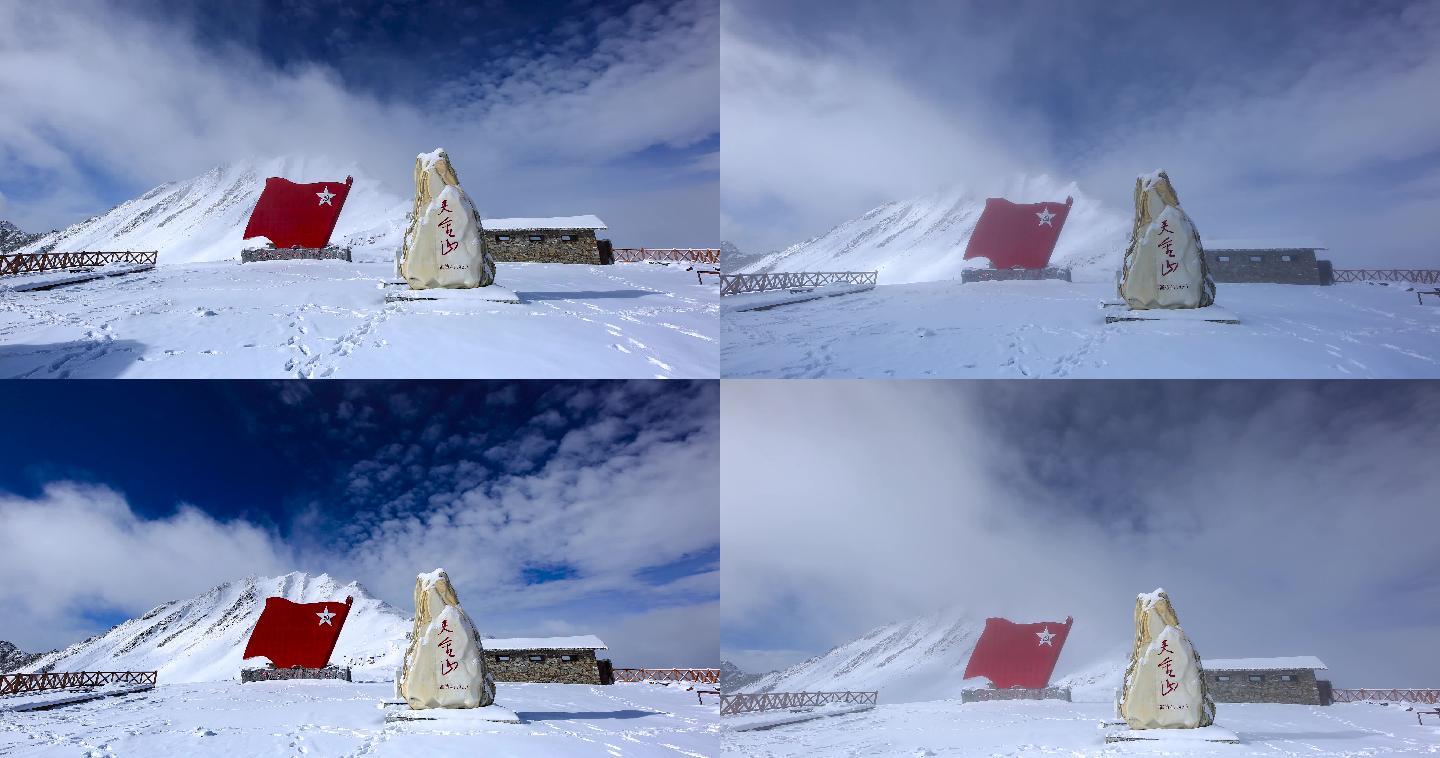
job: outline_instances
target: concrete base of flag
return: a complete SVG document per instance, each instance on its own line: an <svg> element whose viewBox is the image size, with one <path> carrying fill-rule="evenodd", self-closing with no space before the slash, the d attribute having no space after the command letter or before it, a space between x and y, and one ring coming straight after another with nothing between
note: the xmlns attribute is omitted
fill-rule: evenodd
<svg viewBox="0 0 1440 758"><path fill-rule="evenodd" d="M1125 722L1108 722L1102 725L1105 732L1105 742L1147 742L1160 743L1170 746L1176 746L1206 742L1217 743L1239 744L1241 740L1235 733L1217 725L1188 729L1179 728L1171 729L1130 729Z"/></svg>
<svg viewBox="0 0 1440 758"><path fill-rule="evenodd" d="M1177 322L1187 321L1232 324L1238 324L1242 321L1235 313L1216 305L1199 308L1132 310L1123 301L1115 302L1107 302L1101 303L1106 312L1105 323L1158 321Z"/></svg>
<svg viewBox="0 0 1440 758"><path fill-rule="evenodd" d="M1055 280L1072 281L1070 269L1061 267L1046 267L1039 269L1028 269L1018 268L1006 269L984 268L963 269L961 273L961 283L991 281L1028 280Z"/></svg>
<svg viewBox="0 0 1440 758"><path fill-rule="evenodd" d="M385 719L386 723L413 722L466 723L471 722L523 723L515 712L496 705L474 708L436 708L413 710L404 701L385 701L382 705L386 710Z"/></svg>
<svg viewBox="0 0 1440 758"><path fill-rule="evenodd" d="M284 260L341 260L352 263L352 252L350 248L331 245L321 248L279 248L269 247L241 250L241 263Z"/></svg>
<svg viewBox="0 0 1440 758"><path fill-rule="evenodd" d="M480 304L491 303L520 304L521 300L514 291L495 285L483 287L458 289L444 288L436 288L420 290L411 290L406 283L386 283L384 299L386 303L425 302L439 302L447 304L472 303Z"/></svg>
<svg viewBox="0 0 1440 758"><path fill-rule="evenodd" d="M352 681L351 667L340 667L331 665L323 668L313 668L295 667L284 669L272 667L241 669L241 679L242 683L265 681L277 681L301 679L334 679L346 681Z"/></svg>
<svg viewBox="0 0 1440 758"><path fill-rule="evenodd" d="M961 694L963 703L1003 700L1040 700L1055 699L1067 701L1072 701L1071 689L1066 687L1027 688L1014 687L1005 689L995 688L978 688L962 690Z"/></svg>

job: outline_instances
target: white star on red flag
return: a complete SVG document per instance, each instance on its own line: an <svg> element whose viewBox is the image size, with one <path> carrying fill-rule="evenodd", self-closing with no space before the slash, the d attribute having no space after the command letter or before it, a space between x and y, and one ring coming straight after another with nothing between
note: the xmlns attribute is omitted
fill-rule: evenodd
<svg viewBox="0 0 1440 758"><path fill-rule="evenodd" d="M1039 225L1054 226L1050 221L1057 215L1049 211L1047 207L1042 207L1042 211L1035 213L1039 219Z"/></svg>
<svg viewBox="0 0 1440 758"><path fill-rule="evenodd" d="M321 192L316 193L319 198L319 205L334 205L331 201L335 194L328 191L328 186L325 186Z"/></svg>
<svg viewBox="0 0 1440 758"><path fill-rule="evenodd" d="M331 621L336 614L328 610L327 606L323 611L316 614L320 619L319 625L333 625Z"/></svg>

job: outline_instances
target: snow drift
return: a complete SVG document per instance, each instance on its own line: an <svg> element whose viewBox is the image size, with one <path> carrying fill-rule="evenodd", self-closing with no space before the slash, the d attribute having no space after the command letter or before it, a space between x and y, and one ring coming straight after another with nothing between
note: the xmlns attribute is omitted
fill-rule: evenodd
<svg viewBox="0 0 1440 758"><path fill-rule="evenodd" d="M963 269L987 265L982 259L963 261L966 246L984 208L986 195L959 186L913 199L882 205L855 219L842 223L824 234L746 264L741 270L748 273L807 271L879 271L881 285L957 279ZM1119 266L1130 232L1130 214L1101 206L1099 201L1084 194L1074 182L1063 183L1044 175L1016 178L999 195L1018 203L1050 201L1063 202L1068 195L1075 200L1052 257L1052 265L1069 266L1077 280L1110 280Z"/></svg>
<svg viewBox="0 0 1440 758"><path fill-rule="evenodd" d="M28 253L94 250L159 250L161 264L202 262L237 259L242 248L256 244L242 239L246 223L269 176L280 176L299 182L330 180L343 181L348 174L356 179L331 237L332 244L383 248L385 255L392 255L402 236L410 203L384 190L356 166L323 158L291 156L223 164L191 179L161 185L98 216L42 236L15 251Z"/></svg>
<svg viewBox="0 0 1440 758"><path fill-rule="evenodd" d="M265 597L278 596L300 603L343 600L348 595L356 599L331 657L332 664L355 667L355 679L388 679L401 661L410 624L407 615L373 597L355 581L342 585L324 573L317 576L294 572L278 577L253 577L220 585L194 598L164 603L140 617L121 623L107 632L38 658L19 670L25 672L72 671L158 671L161 683L233 680L238 677L246 641L260 615ZM247 665L263 665L265 660L256 658Z"/></svg>

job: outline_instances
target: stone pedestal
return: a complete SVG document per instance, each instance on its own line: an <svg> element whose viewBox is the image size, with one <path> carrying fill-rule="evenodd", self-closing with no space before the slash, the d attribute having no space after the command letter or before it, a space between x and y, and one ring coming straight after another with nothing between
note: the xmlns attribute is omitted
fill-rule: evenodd
<svg viewBox="0 0 1440 758"><path fill-rule="evenodd" d="M321 668L303 668L299 667L283 669L272 667L249 669L242 669L241 674L242 683L265 681L278 681L304 679L333 679L347 681L352 681L351 667L340 667L331 665Z"/></svg>
<svg viewBox="0 0 1440 758"><path fill-rule="evenodd" d="M982 688L962 690L962 703L1011 700L1054 700L1072 701L1071 689L1066 687L1026 688L1015 687L1011 688Z"/></svg>
<svg viewBox="0 0 1440 758"><path fill-rule="evenodd" d="M284 260L324 260L331 259L352 262L352 252L350 248L332 245L321 248L277 248L271 247L247 249L241 252L241 263Z"/></svg>
<svg viewBox="0 0 1440 758"><path fill-rule="evenodd" d="M1040 269L1006 269L980 268L962 269L961 278L962 283L989 281L1034 280L1056 280L1071 281L1071 269L1060 267L1047 267Z"/></svg>

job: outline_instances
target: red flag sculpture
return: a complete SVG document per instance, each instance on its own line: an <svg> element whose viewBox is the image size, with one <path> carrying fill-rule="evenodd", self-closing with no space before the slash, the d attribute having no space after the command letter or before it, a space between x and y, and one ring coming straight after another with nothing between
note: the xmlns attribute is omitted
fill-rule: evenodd
<svg viewBox="0 0 1440 758"><path fill-rule="evenodd" d="M302 247L307 248L322 248L328 244L353 180L348 175L344 182L322 182L298 184L276 177L267 178L265 187L248 221L244 234L245 239L261 236L267 237L278 248Z"/></svg>
<svg viewBox="0 0 1440 758"><path fill-rule="evenodd" d="M1065 203L1049 203L1018 204L999 198L988 198L984 209L967 245L964 260L979 257L987 258L995 269L1021 268L1026 269L1041 269L1047 266L1074 199L1067 197Z"/></svg>
<svg viewBox="0 0 1440 758"><path fill-rule="evenodd" d="M985 676L997 688L1021 687L1037 689L1046 688L1074 619L1067 617L1064 623L1048 622L1018 624L1002 618L988 618L983 632L968 662L963 678Z"/></svg>
<svg viewBox="0 0 1440 758"><path fill-rule="evenodd" d="M266 656L276 668L321 668L327 665L354 599L348 596L344 602L296 603L280 597L269 597L247 643L243 658Z"/></svg>

